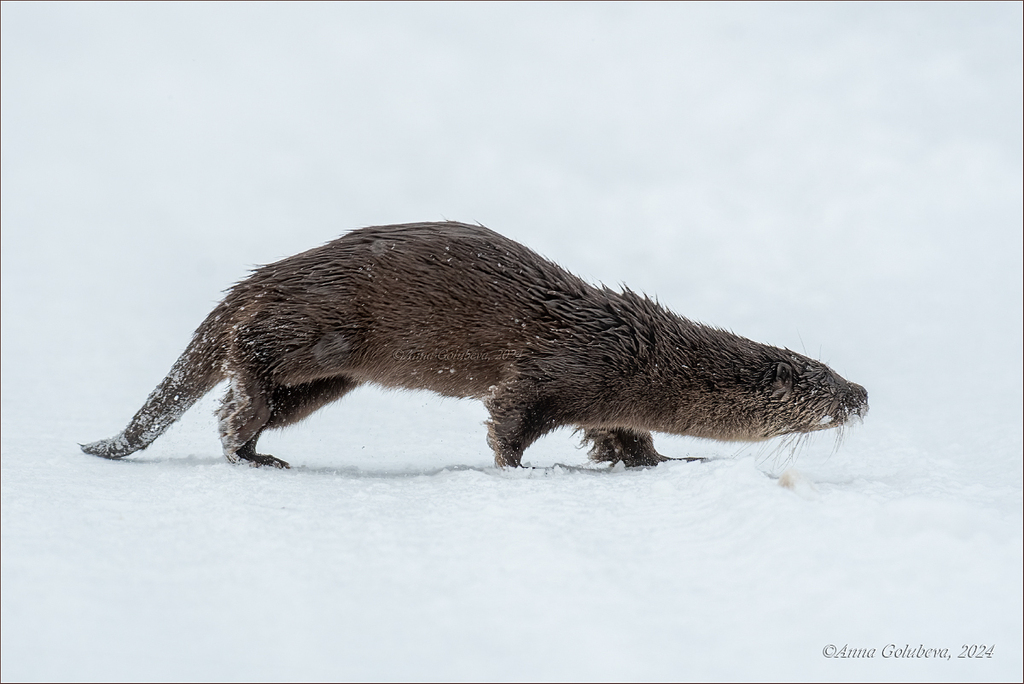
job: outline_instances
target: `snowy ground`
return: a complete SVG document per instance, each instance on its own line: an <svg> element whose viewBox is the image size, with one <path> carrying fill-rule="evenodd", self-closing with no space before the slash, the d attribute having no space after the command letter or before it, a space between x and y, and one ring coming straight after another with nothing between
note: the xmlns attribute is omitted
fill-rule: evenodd
<svg viewBox="0 0 1024 684"><path fill-rule="evenodd" d="M2 5L2 676L4 680L265 679L1020 680L1022 671L1022 5L949 5L83 5ZM591 471L568 430L549 435L525 454L536 469L504 473L492 468L479 404L365 388L264 444L295 467L285 472L228 466L219 455L211 395L150 449L123 463L86 457L76 444L117 433L171 364L222 291L252 267L313 246L360 225L444 218L483 222L593 280L644 290L684 315L822 358L870 391L871 413L836 452L827 434L796 454L659 436L662 453L707 455L711 461L631 471ZM948 649L949 659L883 658L887 645ZM873 659L825 658L828 646L875 650ZM973 644L995 645L991 658L958 659Z"/></svg>

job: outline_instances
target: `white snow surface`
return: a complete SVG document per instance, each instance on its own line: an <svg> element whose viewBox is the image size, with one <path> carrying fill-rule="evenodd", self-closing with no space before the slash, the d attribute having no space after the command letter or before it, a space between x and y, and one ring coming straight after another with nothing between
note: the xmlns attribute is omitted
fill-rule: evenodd
<svg viewBox="0 0 1024 684"><path fill-rule="evenodd" d="M1022 659L1022 4L278 5L2 4L2 680L1021 680ZM299 425L263 438L262 449L291 462L290 472L232 466L221 457L210 394L150 448L120 463L83 455L77 444L116 435L168 369L223 290L252 269L364 225L442 219L477 221L519 240L589 280L646 291L680 314L820 358L870 392L871 413L837 448L828 432L791 451L655 435L661 453L709 457L632 471L591 467L568 429L552 433L526 452L530 470L494 469L479 403L363 387ZM882 657L889 646L948 650L949 659ZM991 658L957 658L974 644L994 645ZM828 646L864 650L862 658L827 658Z"/></svg>

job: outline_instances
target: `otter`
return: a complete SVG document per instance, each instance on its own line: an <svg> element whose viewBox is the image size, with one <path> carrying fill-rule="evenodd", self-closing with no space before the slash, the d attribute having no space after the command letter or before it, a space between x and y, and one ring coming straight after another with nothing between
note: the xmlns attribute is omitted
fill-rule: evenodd
<svg viewBox="0 0 1024 684"><path fill-rule="evenodd" d="M287 462L255 450L262 432L294 423L366 382L390 388L427 389L448 397L481 399L489 413L487 440L497 467L519 467L524 450L545 433L565 425L582 430L592 461L648 467L669 459L654 450L652 431L729 441L755 441L840 427L867 413L867 392L821 363L787 349L769 346L678 316L645 295L594 286L520 244L482 226L448 221L367 227L354 230L326 244L257 269L233 287L196 330L184 352L120 435L81 446L85 453L118 460L147 447L200 398L225 379L228 387L217 413L223 453L230 462L289 468Z"/></svg>

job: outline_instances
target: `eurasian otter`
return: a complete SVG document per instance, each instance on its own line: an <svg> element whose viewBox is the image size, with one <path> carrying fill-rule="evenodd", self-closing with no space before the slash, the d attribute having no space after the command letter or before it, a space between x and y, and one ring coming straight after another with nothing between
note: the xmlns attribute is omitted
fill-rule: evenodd
<svg viewBox="0 0 1024 684"><path fill-rule="evenodd" d="M540 436L561 425L582 428L592 460L644 467L667 459L654 450L651 431L722 440L756 440L841 426L867 412L867 392L821 363L791 351L764 345L678 316L645 296L591 285L529 249L482 226L443 221L356 229L329 243L260 268L235 286L197 329L184 353L120 435L82 446L87 453L117 460L148 446L202 396L225 378L229 385L218 414L223 451L229 461L289 467L283 460L255 452L262 431L292 424L367 381L392 388L428 389L446 396L482 399L489 412L488 439L497 466L519 466L523 451Z"/></svg>

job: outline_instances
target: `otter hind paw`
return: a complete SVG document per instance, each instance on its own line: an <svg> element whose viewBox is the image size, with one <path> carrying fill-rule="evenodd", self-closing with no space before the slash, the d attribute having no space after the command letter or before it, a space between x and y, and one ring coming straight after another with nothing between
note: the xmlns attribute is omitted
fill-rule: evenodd
<svg viewBox="0 0 1024 684"><path fill-rule="evenodd" d="M234 462L245 461L254 467L269 466L281 469L290 469L290 464L269 454L263 454L255 452L255 445L256 437L234 452L235 459L228 459Z"/></svg>
<svg viewBox="0 0 1024 684"><path fill-rule="evenodd" d="M271 466L280 469L290 469L290 464L269 454L254 453L248 454L238 454L241 459L249 463L250 466L254 467Z"/></svg>

